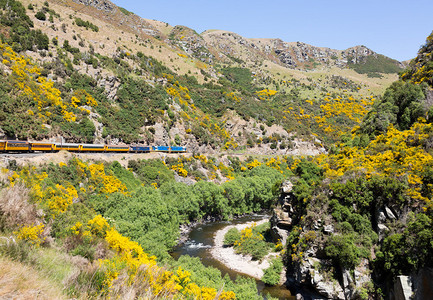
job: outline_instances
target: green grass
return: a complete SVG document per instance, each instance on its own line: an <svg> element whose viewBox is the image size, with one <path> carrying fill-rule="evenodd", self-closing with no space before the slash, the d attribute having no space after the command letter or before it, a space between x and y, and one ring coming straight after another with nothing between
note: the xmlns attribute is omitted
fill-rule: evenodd
<svg viewBox="0 0 433 300"><path fill-rule="evenodd" d="M122 7L118 7L119 10L123 13L128 16L132 14L133 14L133 13L129 11Z"/></svg>
<svg viewBox="0 0 433 300"><path fill-rule="evenodd" d="M31 255L34 260L35 267L43 273L50 279L55 282L60 286L63 286L63 282L68 278L75 268L71 261L71 258L55 249L51 248L41 248L43 249L34 250Z"/></svg>
<svg viewBox="0 0 433 300"><path fill-rule="evenodd" d="M400 72L402 70L397 61L379 54L379 55L375 56L371 55L367 57L365 62L356 64L350 63L348 65L349 68L353 69L357 72L361 74L369 74L369 77L377 77L377 73L383 73L387 74L396 73Z"/></svg>

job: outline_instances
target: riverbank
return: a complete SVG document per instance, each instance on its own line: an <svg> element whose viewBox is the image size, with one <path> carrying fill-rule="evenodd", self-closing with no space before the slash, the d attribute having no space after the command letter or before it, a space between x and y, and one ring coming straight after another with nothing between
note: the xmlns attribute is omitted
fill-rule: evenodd
<svg viewBox="0 0 433 300"><path fill-rule="evenodd" d="M270 267L269 260L265 258L262 262L257 261L253 261L249 255L244 255L236 254L232 247L224 247L224 236L230 229L235 227L239 230L245 229L246 227L251 226L254 222L258 225L265 223L269 221L269 219L262 219L264 220L250 222L236 225L229 225L220 230L217 231L214 236L214 247L210 250L211 254L215 259L219 261L227 267L238 272L245 274L258 279L261 279L264 273L264 270Z"/></svg>

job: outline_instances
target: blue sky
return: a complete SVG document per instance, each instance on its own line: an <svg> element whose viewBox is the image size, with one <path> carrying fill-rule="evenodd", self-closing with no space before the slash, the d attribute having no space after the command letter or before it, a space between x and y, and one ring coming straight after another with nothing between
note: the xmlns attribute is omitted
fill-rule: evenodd
<svg viewBox="0 0 433 300"><path fill-rule="evenodd" d="M234 32L248 38L279 38L288 42L301 41L312 45L342 50L357 45L364 45L377 52L401 61L415 57L419 48L433 29L433 0L394 1L380 0L343 1L339 0L314 0L310 1L278 0L261 1L251 0L221 0L217 1L197 0L174 1L170 0L150 1L112 0L115 4L135 13L144 18L167 22L171 25L185 25L200 33L208 29L221 29Z"/></svg>

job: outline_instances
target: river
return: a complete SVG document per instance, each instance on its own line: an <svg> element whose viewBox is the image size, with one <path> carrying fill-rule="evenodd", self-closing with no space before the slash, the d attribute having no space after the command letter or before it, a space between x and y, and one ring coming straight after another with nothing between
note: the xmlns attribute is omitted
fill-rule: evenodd
<svg viewBox="0 0 433 300"><path fill-rule="evenodd" d="M271 217L267 214L254 214L252 215L244 216L231 221L219 221L196 226L192 229L186 242L176 247L172 253L172 256L176 259L182 255L187 255L195 257L199 257L204 265L214 267L219 269L223 276L227 274L234 280L238 274L249 278L249 276L230 269L212 257L210 251L214 244L214 236L215 232L229 225L242 224L251 221L257 221ZM265 295L269 293L273 297L283 299L295 299L295 297L290 294L290 291L283 286L270 287L265 285L262 281L256 279L258 290L258 292Z"/></svg>

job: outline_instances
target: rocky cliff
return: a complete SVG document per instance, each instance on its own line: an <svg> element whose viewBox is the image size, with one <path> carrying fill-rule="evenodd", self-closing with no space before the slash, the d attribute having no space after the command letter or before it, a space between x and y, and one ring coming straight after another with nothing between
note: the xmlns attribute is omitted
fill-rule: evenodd
<svg viewBox="0 0 433 300"><path fill-rule="evenodd" d="M327 220L318 219L313 221L311 228L300 228L299 224L302 219L301 213L296 207L293 191L294 184L289 180L285 180L281 186L281 194L279 198L279 202L273 213L271 220L271 227L273 238L287 244L289 233L296 230L297 227L305 232L310 237L306 238L315 240L305 248L301 258L292 263L287 269L287 283L290 288L295 289L302 286L303 293L308 293L308 288L314 296L298 294L298 298L303 299L303 296L312 297L316 299L339 299L343 300L348 299L355 299L360 296L360 291L372 280L368 260L364 259L358 264L354 270L340 269L335 267L331 258L327 257L324 252L324 240L322 236L329 236L334 234L334 228L335 224L331 223ZM287 245L287 247L292 247L296 245Z"/></svg>

